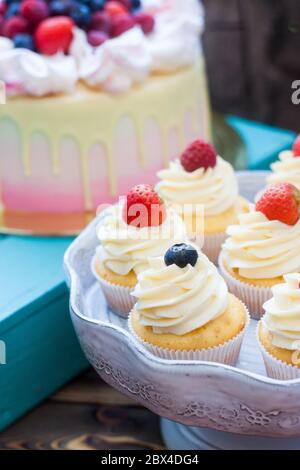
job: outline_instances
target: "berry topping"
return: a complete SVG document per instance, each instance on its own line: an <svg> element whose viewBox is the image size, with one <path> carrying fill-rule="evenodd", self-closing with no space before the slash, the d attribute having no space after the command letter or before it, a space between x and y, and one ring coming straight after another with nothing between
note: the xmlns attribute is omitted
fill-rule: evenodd
<svg viewBox="0 0 300 470"><path fill-rule="evenodd" d="M120 2L119 1L109 0L105 5L105 11L112 17L120 15L128 12L127 8Z"/></svg>
<svg viewBox="0 0 300 470"><path fill-rule="evenodd" d="M13 41L16 48L23 48L28 49L33 51L34 49L34 43L31 35L23 33L24 34L18 34L14 37Z"/></svg>
<svg viewBox="0 0 300 470"><path fill-rule="evenodd" d="M300 192L296 187L288 183L282 183L271 187L265 191L265 192L256 204L256 211L261 212L270 220L277 220L288 225L294 226L298 222L300 214Z"/></svg>
<svg viewBox="0 0 300 470"><path fill-rule="evenodd" d="M27 20L26 19L19 16L14 16L4 21L2 28L2 35L9 38L14 38L17 34L22 33L27 33L29 30L29 25Z"/></svg>
<svg viewBox="0 0 300 470"><path fill-rule="evenodd" d="M70 0L53 0L49 3L49 7L50 15L53 16L66 16L71 12L72 6L72 1Z"/></svg>
<svg viewBox="0 0 300 470"><path fill-rule="evenodd" d="M134 20L135 18L135 23L140 26L145 34L149 34L153 31L155 23L153 16L147 13L141 12L139 12L135 15Z"/></svg>
<svg viewBox="0 0 300 470"><path fill-rule="evenodd" d="M300 134L299 134L296 139L293 145L293 153L295 157L300 157Z"/></svg>
<svg viewBox="0 0 300 470"><path fill-rule="evenodd" d="M91 12L90 8L86 5L82 3L75 3L72 8L71 11L70 15L76 25L82 28L86 27L90 22L91 18Z"/></svg>
<svg viewBox="0 0 300 470"><path fill-rule="evenodd" d="M31 25L36 25L49 16L49 9L47 3L43 0L24 0L21 4L20 11L22 16L28 20Z"/></svg>
<svg viewBox="0 0 300 470"><path fill-rule="evenodd" d="M89 44L93 46L93 47L97 47L101 45L108 39L108 35L104 32L100 31L89 31L88 34L88 40Z"/></svg>
<svg viewBox="0 0 300 470"><path fill-rule="evenodd" d="M117 37L134 27L135 25L134 19L127 13L123 14L121 14L116 16L112 18L111 31L112 38L113 37Z"/></svg>
<svg viewBox="0 0 300 470"><path fill-rule="evenodd" d="M181 163L184 169L188 172L193 172L201 168L205 170L209 168L214 168L217 163L217 156L216 152L212 146L208 143L204 141L200 140L196 140L185 150L181 157Z"/></svg>
<svg viewBox="0 0 300 470"><path fill-rule="evenodd" d="M11 2L7 7L5 14L5 18L9 18L18 15L20 12L20 3L18 2Z"/></svg>
<svg viewBox="0 0 300 470"><path fill-rule="evenodd" d="M127 224L138 228L154 226L160 226L164 221L166 216L166 212L164 204L152 186L147 184L141 184L134 187L127 195L123 210L123 218Z"/></svg>
<svg viewBox="0 0 300 470"><path fill-rule="evenodd" d="M105 0L90 0L89 5L92 11L95 12L103 9L104 8Z"/></svg>
<svg viewBox="0 0 300 470"><path fill-rule="evenodd" d="M198 258L198 252L193 246L182 243L183 244L178 244L174 245L170 248L168 250L165 255L164 259L166 266L176 265L180 268L184 268L189 265L194 266L196 265Z"/></svg>
<svg viewBox="0 0 300 470"><path fill-rule="evenodd" d="M111 24L110 16L109 16L107 12L101 11L97 11L99 12L96 12L92 15L91 22L89 26L90 30L97 31L101 31L107 34L110 34Z"/></svg>
<svg viewBox="0 0 300 470"><path fill-rule="evenodd" d="M60 51L67 53L73 37L73 33L72 30L74 26L73 20L67 17L61 16L49 18L40 23L36 31L35 36L35 40L37 48L42 54L52 55Z"/></svg>

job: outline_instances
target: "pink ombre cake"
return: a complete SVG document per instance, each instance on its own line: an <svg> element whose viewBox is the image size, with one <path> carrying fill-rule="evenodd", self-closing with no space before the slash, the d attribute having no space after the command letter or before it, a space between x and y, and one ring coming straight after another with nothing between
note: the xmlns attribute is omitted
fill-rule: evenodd
<svg viewBox="0 0 300 470"><path fill-rule="evenodd" d="M146 35L138 25L96 47L89 45L87 32L74 26L68 54L57 53L51 56L15 47L12 39L0 37L0 79L5 81L8 95L7 104L0 107L0 199L2 206L0 226L10 230L44 233L72 233L81 230L100 204L115 201L116 196L126 194L129 188L140 182L155 183L155 174L197 137L209 138L209 112L206 90L204 66L199 45L199 35L201 30L202 14L197 0L180 1L158 0L144 0L142 10L152 15L155 21L153 31Z"/></svg>

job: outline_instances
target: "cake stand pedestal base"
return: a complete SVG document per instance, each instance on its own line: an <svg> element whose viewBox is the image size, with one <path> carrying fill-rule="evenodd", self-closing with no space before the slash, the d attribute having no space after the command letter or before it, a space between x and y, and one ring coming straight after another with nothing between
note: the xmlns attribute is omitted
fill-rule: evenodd
<svg viewBox="0 0 300 470"><path fill-rule="evenodd" d="M187 426L165 419L161 419L161 428L164 441L168 449L173 450L300 450L300 438L274 438L240 435L218 431L206 428L200 428Z"/></svg>

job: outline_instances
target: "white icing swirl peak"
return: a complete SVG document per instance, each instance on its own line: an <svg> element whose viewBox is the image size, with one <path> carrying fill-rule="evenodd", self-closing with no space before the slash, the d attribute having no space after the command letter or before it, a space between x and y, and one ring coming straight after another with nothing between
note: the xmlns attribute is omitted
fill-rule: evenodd
<svg viewBox="0 0 300 470"><path fill-rule="evenodd" d="M277 347L292 350L300 350L300 273L295 273L284 276L285 283L276 285L272 289L273 297L263 305L266 312L263 321L268 331L272 333L272 344Z"/></svg>
<svg viewBox="0 0 300 470"><path fill-rule="evenodd" d="M138 300L135 308L139 314L141 325L152 327L154 333L161 334L169 333L181 336L200 328L224 313L228 305L228 292L226 284L214 265L201 252L194 268L190 265L180 269L177 265L166 266L162 257L150 260L150 268L138 276L138 284L133 294Z"/></svg>
<svg viewBox="0 0 300 470"><path fill-rule="evenodd" d="M181 219L172 210L168 210L166 218L162 226L137 228L131 225L127 225L122 216L122 204L112 207L105 219L99 225L97 232L98 237L101 243L97 250L97 256L101 264L113 272L119 275L126 275L133 270L137 274L144 270L149 266L148 261L150 257L156 257L161 255L167 251L171 244L183 242L187 240L186 231L185 227Z"/></svg>
<svg viewBox="0 0 300 470"><path fill-rule="evenodd" d="M288 150L280 153L279 157L279 161L277 161L271 165L272 173L267 179L267 185L270 186L281 183L288 183L292 184L300 189L300 157L295 157L292 151Z"/></svg>
<svg viewBox="0 0 300 470"><path fill-rule="evenodd" d="M223 246L223 252L224 261L227 267L232 270L237 269L240 275L247 279L272 279L293 272L300 271L300 219L294 226L290 226L281 222L268 220L264 214L257 212L253 209L250 213L239 215L239 225L230 226L227 231L228 237Z"/></svg>
<svg viewBox="0 0 300 470"><path fill-rule="evenodd" d="M158 174L160 181L156 187L157 191L166 203L171 204L194 204L192 205L200 204L204 206L204 214L207 216L212 216L220 214L232 207L236 203L238 195L238 186L234 171L231 165L220 157L218 157L216 167L205 169L201 168L193 172L188 172L184 170L179 160L172 162L169 168L161 171Z"/></svg>

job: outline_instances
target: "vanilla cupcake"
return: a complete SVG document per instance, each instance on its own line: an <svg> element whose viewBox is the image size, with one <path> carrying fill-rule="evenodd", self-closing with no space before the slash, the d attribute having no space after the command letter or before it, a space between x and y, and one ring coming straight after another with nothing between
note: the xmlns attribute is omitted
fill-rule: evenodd
<svg viewBox="0 0 300 470"><path fill-rule="evenodd" d="M226 230L229 225L237 223L239 214L248 210L248 202L239 196L237 180L231 165L216 154L211 145L202 141L195 141L183 154L180 160L172 161L169 168L159 172L158 177L161 181L157 184L156 189L165 202L184 217L190 240L195 241L212 262L217 262L221 246L226 237Z"/></svg>
<svg viewBox="0 0 300 470"><path fill-rule="evenodd" d="M287 182L292 184L300 190L300 134L296 140L293 146L292 150L282 151L279 156L279 160L272 164L271 167L272 172L267 178L267 187L271 186L275 184L283 183Z"/></svg>
<svg viewBox="0 0 300 470"><path fill-rule="evenodd" d="M258 342L260 344L268 375L273 378L277 379L286 380L300 378L300 273L292 273L284 276L284 283L276 285L272 289L272 298L264 304L265 315L259 323L257 333Z"/></svg>
<svg viewBox="0 0 300 470"><path fill-rule="evenodd" d="M138 185L129 192L126 198L110 208L104 218L97 227L97 235L100 241L92 262L92 269L102 288L109 306L114 312L126 317L134 304L134 299L131 294L137 282L137 275L149 266L148 259L163 254L173 241L181 242L187 239L185 226L181 218L171 209L166 209L152 187L148 185Z"/></svg>
<svg viewBox="0 0 300 470"><path fill-rule="evenodd" d="M236 362L248 321L248 315L246 307L234 296L228 293L227 286L215 267L204 254L198 251L196 246L184 244L177 244L168 249L164 257L160 257L150 260L150 268L138 275L138 283L132 295L137 298L137 302L129 317L129 328L135 338L145 346L153 354L165 359L200 360L232 364Z"/></svg>
<svg viewBox="0 0 300 470"><path fill-rule="evenodd" d="M291 272L300 272L300 224L299 215L300 193L294 186L285 183L269 188L249 213L239 216L239 225L230 226L227 231L229 237L224 244L219 261L220 270L228 285L230 291L239 297L248 307L253 318L259 319L263 313L262 304L272 296L271 287L283 281L283 276Z"/></svg>

